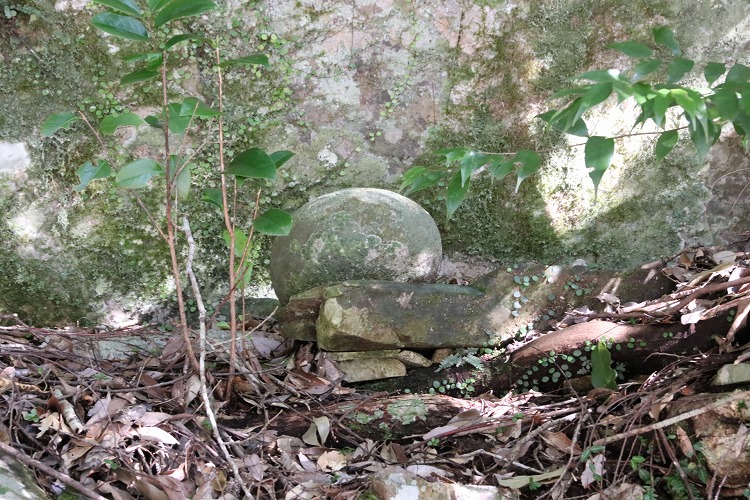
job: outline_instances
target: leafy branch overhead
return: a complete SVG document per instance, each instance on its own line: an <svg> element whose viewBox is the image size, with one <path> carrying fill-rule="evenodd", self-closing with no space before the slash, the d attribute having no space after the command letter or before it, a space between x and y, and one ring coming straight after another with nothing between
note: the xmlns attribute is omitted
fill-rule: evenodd
<svg viewBox="0 0 750 500"><path fill-rule="evenodd" d="M124 61L138 65L135 70L123 76L120 83L126 85L150 81L164 75L168 53L184 41L208 43L216 47L218 42L197 34L185 33L174 35L161 44L155 42L154 32L174 21L197 15L216 8L212 0L147 0L144 7L132 0L93 0L110 10L93 15L91 24L107 34L147 46L144 51L127 56ZM94 129L83 114L64 112L50 116L42 125L41 134L47 138L62 129L68 129L79 121L84 121L100 136L113 135L119 127L137 127L146 125L161 129L166 127L171 134L180 137L220 117L221 113L196 97L186 97L180 101L167 103L160 114L143 117L128 111L107 116L101 120L98 129ZM168 161L161 162L148 158L139 158L116 168L114 161L99 160L85 163L76 172L80 181L74 190L83 191L91 181L113 177L114 186L125 189L139 189L148 186L152 178L163 176L168 178L170 191L183 198L189 195L191 183L192 158L181 154L168 154ZM269 155L257 147L238 154L228 167L225 174L234 177L240 186L247 178L275 180L277 169L294 155L288 151L278 151ZM259 233L277 236L287 234L291 227L291 215L275 208L255 217L254 227ZM270 67L266 54L252 54L216 63L222 69L238 65ZM220 192L209 189L204 191L202 199L223 210L223 200Z"/></svg>
<svg viewBox="0 0 750 500"><path fill-rule="evenodd" d="M564 103L559 107L536 116L550 128L564 133L585 138L584 142L567 147L584 146L584 160L596 192L603 176L612 163L616 140L636 133L607 137L591 133L584 118L588 111L614 98L618 104L633 98L640 113L634 120L633 127L643 126L650 120L658 130L644 133L658 135L655 145L655 157L658 162L669 154L678 142L680 130L686 129L701 161L718 138L724 125L731 123L747 149L747 132L750 128L750 67L737 63L728 67L724 63L710 62L702 68L706 86L684 86L679 83L694 69L694 61L684 58L672 31L664 26L653 30L654 47L631 41L615 43L607 46L633 59L633 66L627 72L614 69L589 71L572 78L575 85L556 92L550 99ZM514 153L490 153L463 147L438 150L434 153L445 158L439 168L416 166L404 173L401 189L408 194L440 184L446 186L446 206L448 220L464 200L470 186L472 174L480 170L486 171L494 178L501 179L512 173L517 174L516 193L524 180L538 171L541 164L540 152L525 150Z"/></svg>

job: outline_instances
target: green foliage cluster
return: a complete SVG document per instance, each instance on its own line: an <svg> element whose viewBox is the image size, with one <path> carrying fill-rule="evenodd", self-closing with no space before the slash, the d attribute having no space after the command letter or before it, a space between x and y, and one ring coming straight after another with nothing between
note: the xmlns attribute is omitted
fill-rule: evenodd
<svg viewBox="0 0 750 500"><path fill-rule="evenodd" d="M612 163L616 139L636 134L658 134L655 146L655 156L658 162L669 154L678 142L680 130L686 130L701 160L719 137L724 125L731 124L747 149L747 132L750 128L750 67L738 63L728 66L724 63L708 62L702 72L707 87L695 87L680 84L694 68L695 62L684 57L672 31L667 26L653 29L654 47L631 41L615 43L606 46L629 57L634 65L626 71L614 69L588 71L573 78L574 85L556 92L550 99L561 102L562 106L538 115L548 128L585 139L582 143L574 145L584 147L585 164L596 191L603 176ZM484 170L497 180L516 173L516 193L522 182L540 170L542 163L541 151L523 150L511 153L478 151L467 147L439 149L435 154L445 158L441 168L415 166L404 174L401 188L407 195L443 183L446 187L446 210L448 220L464 200L470 188L473 174ZM636 132L614 137L604 137L590 132L584 118L587 112L613 98L619 103L632 99L640 112L632 126L644 126L649 120L660 130L656 132Z"/></svg>
<svg viewBox="0 0 750 500"><path fill-rule="evenodd" d="M170 37L162 44L154 43L153 32L172 21L197 15L215 7L211 0L170 1L164 0L148 0L145 9L132 0L95 0L111 10L96 14L90 22L100 30L120 38L148 44L146 50L127 57L126 61L139 64L139 68L123 76L120 81L123 86L155 79L163 73L169 51L182 42L191 41L215 44L216 42L200 35L185 33ZM80 180L74 190L82 192L93 180L113 178L115 187L125 189L140 189L148 186L151 179L157 176L165 177L179 199L189 195L191 184L192 156L171 155L162 162L149 158L135 159L114 170L110 161L103 159L84 163L76 172ZM131 112L112 113L101 120L97 134L112 135L120 127L148 125L157 129L167 128L172 135L182 138L191 130L200 126L207 127L222 113L195 97L187 97L178 102L172 102L165 106L160 116L150 115L143 118ZM235 177L239 186L247 179L265 179L273 181L279 168L294 155L288 151L278 151L269 155L260 148L252 148L234 156L224 174ZM255 218L254 229L262 234L275 235L287 234L291 228L291 216L283 210L272 208ZM89 122L83 113L62 112L51 116L42 125L41 134L47 137L80 121ZM269 67L268 57L262 53L221 61L217 66L224 68L239 65ZM210 188L202 193L205 201L223 210L221 190ZM247 244L248 237L238 230L238 239Z"/></svg>
<svg viewBox="0 0 750 500"><path fill-rule="evenodd" d="M230 251L230 302L235 288L244 289L250 281L258 249L252 237L259 234L274 236L289 234L292 224L291 214L276 207L260 212L262 188L275 181L278 171L294 154L288 151L269 153L258 147L234 150L225 147L222 77L234 67L248 67L255 76L270 66L268 55L257 53L225 60L221 56L221 37L209 38L200 34L181 31L178 21L189 19L216 7L211 0L146 0L145 5L132 0L94 0L108 9L94 15L90 23L100 30L123 40L138 51L125 51L124 61L136 67L120 79L119 86L143 85L161 95L160 112L143 117L114 101L114 94L106 93L106 110L93 105L80 107L77 112L63 112L52 115L42 124L41 135L45 137L84 123L93 133L103 150L107 150L105 140L122 127L149 127L163 137L162 157L124 157L118 149L84 163L76 171L79 181L74 190L80 192L86 189L92 181L111 180L110 195L120 199L127 192L145 211L156 231L167 243L172 261L172 271L178 287L178 304L183 315L184 307L179 282L179 263L175 248L178 214L186 215L184 200L191 194L194 179L219 178L221 188L210 187L203 190L201 200L219 209L225 221L224 240ZM187 41L194 47L204 44L207 53L216 55L212 70L216 78L217 100L211 105L196 97L180 94L175 100L169 84L182 78L178 70L167 71L182 60L177 50ZM244 190L252 182L250 200L256 201L248 234L235 225L238 201L245 197ZM163 189L162 207L149 191L138 195L137 191L154 185ZM203 152L216 148L210 167L196 165ZM157 203L157 210L152 212L153 202Z"/></svg>

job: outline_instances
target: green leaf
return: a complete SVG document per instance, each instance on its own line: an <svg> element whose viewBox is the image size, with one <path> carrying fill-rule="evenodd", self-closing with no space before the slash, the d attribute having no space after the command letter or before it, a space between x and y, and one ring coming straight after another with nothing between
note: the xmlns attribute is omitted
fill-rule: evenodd
<svg viewBox="0 0 750 500"><path fill-rule="evenodd" d="M68 112L53 114L45 120L41 127L41 136L48 137L52 135L61 128L67 129L75 122L80 119L75 114Z"/></svg>
<svg viewBox="0 0 750 500"><path fill-rule="evenodd" d="M128 15L139 16L141 15L141 10L139 6L132 0L94 0L94 2L105 6Z"/></svg>
<svg viewBox="0 0 750 500"><path fill-rule="evenodd" d="M220 113L207 105L202 101L194 97L188 97L183 102L180 109L179 115L183 117L187 116L208 117L218 116Z"/></svg>
<svg viewBox="0 0 750 500"><path fill-rule="evenodd" d="M632 86L629 82L620 80L614 80L612 84L618 99L618 104L630 97L634 94L634 90Z"/></svg>
<svg viewBox="0 0 750 500"><path fill-rule="evenodd" d="M274 163L277 169L283 165L290 159L294 156L294 153L285 150L281 150L270 154L270 157Z"/></svg>
<svg viewBox="0 0 750 500"><path fill-rule="evenodd" d="M162 167L155 161L150 159L138 159L123 166L118 173L115 179L115 186L128 189L135 189L147 186L150 179L155 176L163 173Z"/></svg>
<svg viewBox="0 0 750 500"><path fill-rule="evenodd" d="M549 99L552 100L572 95L580 96L587 92L591 87L590 85L582 85L584 86L579 86L567 88L558 91L552 95Z"/></svg>
<svg viewBox="0 0 750 500"><path fill-rule="evenodd" d="M168 50L177 44L187 40L191 40L209 42L212 40L201 35L189 34L181 34L171 37L164 45L164 50Z"/></svg>
<svg viewBox="0 0 750 500"><path fill-rule="evenodd" d="M260 148L252 148L238 155L231 161L226 170L226 174L235 176L240 180L247 178L262 178L274 180L276 175L276 166L272 158Z"/></svg>
<svg viewBox="0 0 750 500"><path fill-rule="evenodd" d="M554 124L553 128L564 132L568 134L580 137L588 137L589 133L585 121L581 118L580 118L568 128L566 129L563 127L559 127L559 124Z"/></svg>
<svg viewBox="0 0 750 500"><path fill-rule="evenodd" d="M595 185L595 192L598 191L598 186L603 175L610 166L614 152L614 139L597 136L593 136L588 139L584 148L585 163L587 168L594 169L588 173Z"/></svg>
<svg viewBox="0 0 750 500"><path fill-rule="evenodd" d="M574 116L573 122L576 123L586 111L606 100L612 94L613 87L611 82L597 83L591 87L588 92L581 96L579 106Z"/></svg>
<svg viewBox="0 0 750 500"><path fill-rule="evenodd" d="M634 122L634 126L642 124L649 118L654 118L653 108L654 106L654 100L646 100L645 102L639 103L641 110L639 115Z"/></svg>
<svg viewBox="0 0 750 500"><path fill-rule="evenodd" d="M662 160L674 148L678 141L678 134L677 130L670 130L662 133L657 140L655 147L655 156L657 162Z"/></svg>
<svg viewBox="0 0 750 500"><path fill-rule="evenodd" d="M715 129L713 122L708 122L707 127L701 126L701 124L697 122L690 122L688 128L691 139L698 153L700 162L703 161L711 146L718 137L718 133L714 133ZM705 133L707 129L709 133Z"/></svg>
<svg viewBox="0 0 750 500"><path fill-rule="evenodd" d="M460 167L459 171L461 175L461 180L462 186L470 179L471 175L474 171L474 164L472 160L472 153L468 153L460 160Z"/></svg>
<svg viewBox="0 0 750 500"><path fill-rule="evenodd" d="M144 117L144 121L150 126L154 128L157 128L162 129L163 127L162 123L160 121L156 116L151 115Z"/></svg>
<svg viewBox="0 0 750 500"><path fill-rule="evenodd" d="M669 48L674 56L681 56L681 50L678 44L675 39L674 34L671 29L665 26L662 27L655 28L652 30L654 37L654 41L659 44L663 45Z"/></svg>
<svg viewBox="0 0 750 500"><path fill-rule="evenodd" d="M742 64L736 63L729 70L726 77L726 82L739 83L744 83L750 81L750 68Z"/></svg>
<svg viewBox="0 0 750 500"><path fill-rule="evenodd" d="M446 220L450 220L453 214L462 203L468 191L471 181L469 178L464 184L460 172L455 174L447 186L446 203L447 216Z"/></svg>
<svg viewBox="0 0 750 500"><path fill-rule="evenodd" d="M492 176L500 180L506 176L513 171L514 165L512 159L506 159L502 156L498 156L490 162L488 166L488 170Z"/></svg>
<svg viewBox="0 0 750 500"><path fill-rule="evenodd" d="M167 23L174 20L187 17L191 17L215 8L215 4L209 0L172 0L163 4L160 2L154 10L159 10L154 20L154 28L158 28Z"/></svg>
<svg viewBox="0 0 750 500"><path fill-rule="evenodd" d="M145 61L146 63L145 68L153 70L157 68L162 65L163 59L163 54L160 52L149 52L147 53L139 53L126 57L123 59L125 62L132 63Z"/></svg>
<svg viewBox="0 0 750 500"><path fill-rule="evenodd" d="M615 370L611 367L611 355L604 342L600 341L591 351L591 382L594 388L606 388L616 390L617 386L615 381L617 374Z"/></svg>
<svg viewBox="0 0 750 500"><path fill-rule="evenodd" d="M674 102L668 90L660 90L654 98L653 101L653 114L652 118L657 127L662 127L664 122L666 111Z"/></svg>
<svg viewBox="0 0 750 500"><path fill-rule="evenodd" d="M743 141L743 147L746 140L748 131L750 131L750 115L749 115L743 111L740 111L732 122L733 125L737 134L742 137Z"/></svg>
<svg viewBox="0 0 750 500"><path fill-rule="evenodd" d="M710 101L714 104L717 111L722 119L732 121L739 111L739 100L735 91L727 88L718 91L710 97Z"/></svg>
<svg viewBox="0 0 750 500"><path fill-rule="evenodd" d="M446 149L441 149L435 152L435 154L442 155L446 157L445 163L447 165L455 161L463 158L469 151L468 149L464 148L444 148Z"/></svg>
<svg viewBox="0 0 750 500"><path fill-rule="evenodd" d="M148 80L157 77L159 73L152 69L141 69L127 74L122 77L120 83L123 85L127 85Z"/></svg>
<svg viewBox="0 0 750 500"><path fill-rule="evenodd" d="M621 42L610 44L605 47L614 49L630 57L637 58L644 58L649 57L653 54L653 50L647 46L640 43L629 41Z"/></svg>
<svg viewBox="0 0 750 500"><path fill-rule="evenodd" d="M460 162L460 171L462 179L462 185L471 177L472 173L488 162L490 158L487 154L471 151L464 155Z"/></svg>
<svg viewBox="0 0 750 500"><path fill-rule="evenodd" d="M105 32L123 38L136 41L149 41L148 33L145 27L141 22L134 18L109 12L103 12L95 15L92 19L91 24Z"/></svg>
<svg viewBox="0 0 750 500"><path fill-rule="evenodd" d="M406 190L404 194L407 195L430 187L434 185L447 174L445 171L431 171L423 166L416 166L407 170L402 176L401 190Z"/></svg>
<svg viewBox="0 0 750 500"><path fill-rule="evenodd" d="M580 79L603 83L604 82L612 82L616 81L621 80L620 75L620 71L615 69L610 69L606 70L595 70L586 72L573 78L576 79Z"/></svg>
<svg viewBox="0 0 750 500"><path fill-rule="evenodd" d="M406 170L402 175L401 180L402 180L400 188L402 191L411 185L414 181L418 179L428 171L427 167L421 166L415 166Z"/></svg>
<svg viewBox="0 0 750 500"><path fill-rule="evenodd" d="M169 120L168 127L171 132L177 135L184 135L191 122L191 116L181 116L180 112L183 106L179 103L172 103L168 105Z"/></svg>
<svg viewBox="0 0 750 500"><path fill-rule="evenodd" d="M238 266L235 272L235 276L242 276L238 281L238 286L242 289L246 288L251 281L253 269L253 261L249 261L242 264L242 269Z"/></svg>
<svg viewBox="0 0 750 500"><path fill-rule="evenodd" d="M253 267L252 260L246 257L245 261L240 267L240 260L247 247L247 256L253 249L253 242L249 240L247 235L240 228L234 229L234 245L237 264L235 268L235 276L240 276L238 283L241 288L245 286L250 282ZM222 236L228 247L231 247L231 240L228 231L224 230Z"/></svg>
<svg viewBox="0 0 750 500"><path fill-rule="evenodd" d="M287 236L291 230L293 222L292 217L289 213L283 210L275 208L271 208L253 220L253 226L255 230L262 234L272 236Z"/></svg>
<svg viewBox="0 0 750 500"><path fill-rule="evenodd" d="M649 84L642 81L634 82L631 87L633 91L633 96L637 103L641 106L645 104L656 95L653 90L653 89Z"/></svg>
<svg viewBox="0 0 750 500"><path fill-rule="evenodd" d="M242 229L236 228L234 231L234 247L235 255L239 255L241 257L244 253L245 248L248 244L248 237ZM224 230L222 233L222 236L227 246L227 247L231 249L231 238L228 231Z"/></svg>
<svg viewBox="0 0 750 500"><path fill-rule="evenodd" d="M118 127L125 126L139 126L146 123L144 120L134 113L123 113L116 116L110 115L106 116L102 121L99 128L101 133L105 135L110 135L114 133Z"/></svg>
<svg viewBox="0 0 750 500"><path fill-rule="evenodd" d="M165 7L165 5L173 1L174 0L147 0L147 4L150 10L155 13L159 10Z"/></svg>
<svg viewBox="0 0 750 500"><path fill-rule="evenodd" d="M678 105L682 107L688 120L691 121L694 119L697 110L697 106L695 102L687 91L688 90L681 88L676 89L672 89L670 93Z"/></svg>
<svg viewBox="0 0 750 500"><path fill-rule="evenodd" d="M637 64L634 69L634 73L631 78L631 82L635 82L641 80L646 76L658 70L662 63L661 59L655 58L650 58L642 61Z"/></svg>
<svg viewBox="0 0 750 500"><path fill-rule="evenodd" d="M87 162L77 169L76 173L80 181L78 185L74 186L74 190L79 192L86 188L89 183L93 180L107 178L110 176L111 172L110 164L104 160L99 160L95 167L91 162Z"/></svg>
<svg viewBox="0 0 750 500"><path fill-rule="evenodd" d="M539 155L534 151L526 150L522 150L517 152L512 161L515 164L521 164L517 169L517 182L515 192L517 193L522 181L524 180L538 171L541 163Z"/></svg>
<svg viewBox="0 0 750 500"><path fill-rule="evenodd" d="M221 210L223 210L223 203L222 192L220 188L206 188L202 194L202 200L207 202L215 206Z"/></svg>
<svg viewBox="0 0 750 500"><path fill-rule="evenodd" d="M178 174L175 184L175 188L177 195L180 199L184 199L188 198L192 181L191 174L191 165L189 162Z"/></svg>
<svg viewBox="0 0 750 500"><path fill-rule="evenodd" d="M588 137L588 131L585 121L582 119L577 120L572 126L566 128L565 124L567 124L566 115L562 114L558 115L558 111L554 110L551 110L536 116L539 118L550 124L551 127L556 130L573 135L583 137ZM566 108L567 109L562 111L569 114L572 112ZM550 123L553 118L557 118L554 122Z"/></svg>
<svg viewBox="0 0 750 500"><path fill-rule="evenodd" d="M724 74L726 70L726 65L722 63L712 62L708 62L704 69L704 76L709 86L713 84L716 80Z"/></svg>
<svg viewBox="0 0 750 500"><path fill-rule="evenodd" d="M177 173L177 177L174 183L175 190L179 199L185 199L189 196L191 184L191 169L192 165L189 163L185 164L185 160L177 155L170 155L170 178L174 178Z"/></svg>
<svg viewBox="0 0 750 500"><path fill-rule="evenodd" d="M667 83L675 83L682 79L687 73L693 69L694 65L694 61L679 57L671 61L668 67L667 74Z"/></svg>
<svg viewBox="0 0 750 500"><path fill-rule="evenodd" d="M223 68L235 65L261 65L266 67L270 67L268 56L264 54L257 53L252 55L244 56L239 58L226 60L221 62L219 66Z"/></svg>

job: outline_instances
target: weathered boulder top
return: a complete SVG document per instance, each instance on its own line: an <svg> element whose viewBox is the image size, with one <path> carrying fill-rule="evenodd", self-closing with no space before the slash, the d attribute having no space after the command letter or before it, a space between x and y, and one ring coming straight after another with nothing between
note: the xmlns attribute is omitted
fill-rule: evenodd
<svg viewBox="0 0 750 500"><path fill-rule="evenodd" d="M321 285L338 283L348 280L385 280L399 282L427 282L435 280L442 257L440 233L432 217L415 202L399 194L387 190L368 188L352 188L338 191L317 198L302 206L294 215L294 225L289 235L276 240L271 251L270 274L274 289L281 303L285 304L291 296Z"/></svg>

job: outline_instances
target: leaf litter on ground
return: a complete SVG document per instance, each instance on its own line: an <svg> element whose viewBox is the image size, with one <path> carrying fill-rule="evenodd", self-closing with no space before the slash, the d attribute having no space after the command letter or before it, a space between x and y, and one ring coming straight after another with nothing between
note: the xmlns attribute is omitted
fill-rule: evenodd
<svg viewBox="0 0 750 500"><path fill-rule="evenodd" d="M341 385L342 374L328 358L318 356L314 344L295 345L279 336L272 319L238 346L261 359L266 378L250 377L237 369L232 398L223 393L229 371L226 343L215 342L207 353L210 388L220 429L245 482L257 498L357 498L365 494L383 471L439 485L481 485L513 498L535 498L544 492L554 497L602 498L624 491L644 495L651 487L643 477L678 477L689 490L720 492L720 486L680 472L680 460L689 460L696 440L680 427L674 427L678 441L661 440L650 426L664 420L667 408L677 399L707 389L717 369L744 355L731 345L732 337L712 352L681 357L644 380L579 394L569 385L553 394L484 394L459 404L451 414L438 415L423 433L392 438L388 428L359 427L330 409L335 405L350 404L350 413L365 403L376 403L394 395L364 393ZM0 442L31 458L30 465L48 464L59 474L37 474L38 482L50 492L71 487L88 496L105 495L114 498L238 498L242 493L218 449L198 396L201 379L187 370L182 339L147 326L103 332L78 328L49 329L26 326L16 316L4 315L0 319ZM736 307L735 322L747 317L750 284L747 253L697 248L677 254L661 271L676 282L677 292L660 300L628 307L613 296L601 297L605 314L639 314L657 316L665 311L675 313L687 325L704 320L719 310ZM120 342L119 356L102 356L98 350L104 342ZM628 430L633 436L601 446L593 444ZM296 418L305 425L288 427L289 434L274 424ZM571 313L567 321L575 323L593 312L588 310ZM649 456L648 463L630 464L632 456ZM439 403L457 399L449 396L431 396ZM62 476L70 476L76 484L65 484ZM374 412L372 421L383 423Z"/></svg>

